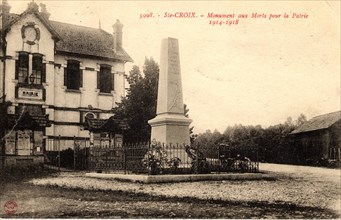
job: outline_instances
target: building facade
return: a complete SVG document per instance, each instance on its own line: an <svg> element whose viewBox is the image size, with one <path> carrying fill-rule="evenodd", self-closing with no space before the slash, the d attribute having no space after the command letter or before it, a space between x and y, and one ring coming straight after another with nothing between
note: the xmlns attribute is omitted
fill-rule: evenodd
<svg viewBox="0 0 341 220"><path fill-rule="evenodd" d="M121 99L125 94L125 63L133 61L122 47L122 25L118 19L113 26L113 35L99 28L93 28L69 24L50 20L50 15L43 4L38 5L33 2L29 3L27 9L21 14L10 13L10 6L7 1L3 0L1 7L0 28L1 32L0 69L0 95L12 104L8 107L9 121L5 126L6 130L5 142L2 147L1 154L3 158L3 164L15 163L18 159L29 161L34 160L41 160L40 156L48 146L48 140L58 137L62 149L71 146L75 139L90 139L89 131L83 128L86 118L103 120L112 116L111 110Z"/></svg>

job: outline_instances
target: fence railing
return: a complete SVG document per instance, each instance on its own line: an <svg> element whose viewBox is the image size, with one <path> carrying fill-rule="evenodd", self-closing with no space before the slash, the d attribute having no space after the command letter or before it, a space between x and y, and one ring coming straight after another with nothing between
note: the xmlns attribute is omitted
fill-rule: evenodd
<svg viewBox="0 0 341 220"><path fill-rule="evenodd" d="M76 170L87 170L88 168L89 148L90 144L89 140L85 138L81 139L79 138L75 138L67 140L62 140L58 137L54 138L46 139L45 154L45 163L51 165L58 167L68 168Z"/></svg>
<svg viewBox="0 0 341 220"><path fill-rule="evenodd" d="M62 151L55 151L58 147L58 140L49 140L53 150L47 150L46 154L50 164L63 167L100 172L140 173L146 173L151 175L166 174L201 173L238 172L259 172L258 153L257 149L249 148L245 147L236 149L225 145L195 145L189 146L177 144L144 143L134 144L126 144L122 146L90 146L86 143L82 144L76 141L73 147Z"/></svg>
<svg viewBox="0 0 341 220"><path fill-rule="evenodd" d="M90 154L89 161L89 169L94 171L105 172L115 172L124 171L124 173L147 173L152 175L163 174L197 173L228 172L259 172L258 153L257 149L248 148L241 150L232 149L227 146L195 146L155 144L145 144L125 145L119 148L93 147L89 149Z"/></svg>

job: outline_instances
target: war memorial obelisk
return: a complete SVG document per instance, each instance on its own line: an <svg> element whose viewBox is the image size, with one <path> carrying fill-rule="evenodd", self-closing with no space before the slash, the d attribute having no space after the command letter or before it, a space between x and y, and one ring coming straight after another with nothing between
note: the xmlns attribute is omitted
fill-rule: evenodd
<svg viewBox="0 0 341 220"><path fill-rule="evenodd" d="M148 121L152 128L151 135L151 140L167 144L190 144L189 130L189 126L192 120L185 117L184 110L181 75L178 40L174 38L167 38L162 40L160 63L160 69L158 89L157 110L155 118Z"/></svg>

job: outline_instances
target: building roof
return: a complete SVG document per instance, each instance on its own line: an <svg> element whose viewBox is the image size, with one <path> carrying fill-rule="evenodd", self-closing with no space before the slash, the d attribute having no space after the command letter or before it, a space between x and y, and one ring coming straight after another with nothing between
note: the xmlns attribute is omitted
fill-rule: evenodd
<svg viewBox="0 0 341 220"><path fill-rule="evenodd" d="M326 129L330 127L337 122L341 120L341 111L336 111L338 112L333 112L331 113L318 116L315 117L311 119L293 131L292 130L291 134L295 134L300 133Z"/></svg>
<svg viewBox="0 0 341 220"><path fill-rule="evenodd" d="M56 43L56 50L61 52L74 53L79 54L106 58L132 62L132 59L122 47L117 47L115 52L114 50L114 40L113 35L108 33L101 29L82 26L70 24L54 21L50 21L51 24L57 32L61 37L61 40Z"/></svg>
<svg viewBox="0 0 341 220"><path fill-rule="evenodd" d="M52 34L57 41L55 50L58 52L71 53L79 55L92 56L102 58L118 60L129 62L133 62L133 60L122 47L118 46L114 49L114 39L113 35L101 29L82 26L76 25L45 19L45 17L41 15L41 12L33 9L27 9L21 15L10 13L9 15L7 24L2 30L9 30L9 28L27 14L30 13L35 14L42 22Z"/></svg>
<svg viewBox="0 0 341 220"><path fill-rule="evenodd" d="M28 9L21 13L20 15L12 13L9 13L7 22L5 26L3 27L2 31L6 32L6 31L10 30L10 27L20 20L22 18L31 13L35 15L46 27L57 41L60 40L61 37L60 36L51 25L49 21L40 14L39 11Z"/></svg>

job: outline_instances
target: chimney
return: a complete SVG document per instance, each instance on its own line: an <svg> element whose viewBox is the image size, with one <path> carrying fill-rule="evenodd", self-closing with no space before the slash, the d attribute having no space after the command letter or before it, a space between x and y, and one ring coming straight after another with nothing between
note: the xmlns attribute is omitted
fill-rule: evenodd
<svg viewBox="0 0 341 220"><path fill-rule="evenodd" d="M119 19L117 19L115 24L111 27L113 27L114 46L114 50L118 49L116 48L118 47L122 47L122 31L123 25L124 24L120 23Z"/></svg>
<svg viewBox="0 0 341 220"><path fill-rule="evenodd" d="M49 20L50 15L51 15L47 10L46 5L42 3L40 3L40 10L41 8L40 14L47 20Z"/></svg>
<svg viewBox="0 0 341 220"><path fill-rule="evenodd" d="M29 3L28 2L28 6L27 10L33 12L39 12L39 6L33 1Z"/></svg>
<svg viewBox="0 0 341 220"><path fill-rule="evenodd" d="M7 0L2 0L2 4L0 6L0 10L1 24L0 22L1 28L2 28L7 25L7 24L9 21L9 16L11 7L8 3Z"/></svg>

